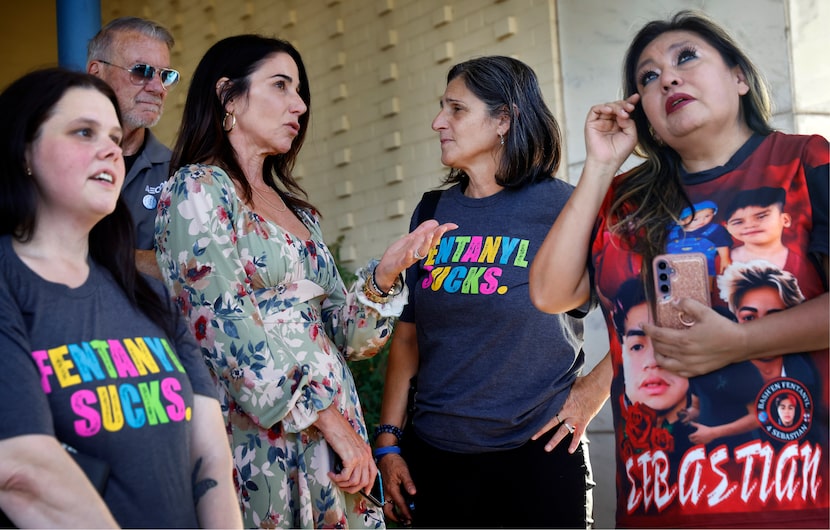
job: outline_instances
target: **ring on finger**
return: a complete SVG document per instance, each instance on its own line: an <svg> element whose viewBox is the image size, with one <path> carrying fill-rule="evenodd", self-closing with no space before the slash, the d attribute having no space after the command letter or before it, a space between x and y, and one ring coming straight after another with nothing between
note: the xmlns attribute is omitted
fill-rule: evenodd
<svg viewBox="0 0 830 530"><path fill-rule="evenodd" d="M573 434L574 432L574 427L571 425L567 423L564 423L565 428L567 429L570 434Z"/></svg>
<svg viewBox="0 0 830 530"><path fill-rule="evenodd" d="M557 414L556 413L555 417L558 423L557 424L557 425L563 423L557 412Z"/></svg>
<svg viewBox="0 0 830 530"><path fill-rule="evenodd" d="M427 256L423 255L420 255L418 247L413 250L413 255L415 259L420 260L424 259Z"/></svg>

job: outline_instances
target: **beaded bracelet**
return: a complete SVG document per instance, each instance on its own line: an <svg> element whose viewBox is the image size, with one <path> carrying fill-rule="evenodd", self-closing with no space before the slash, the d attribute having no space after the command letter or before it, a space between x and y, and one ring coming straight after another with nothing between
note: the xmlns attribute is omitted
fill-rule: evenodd
<svg viewBox="0 0 830 530"><path fill-rule="evenodd" d="M381 424L376 427L374 433L373 440L376 441L380 434L384 433L388 433L393 434L396 438L399 443L403 436L403 430L396 426L388 424Z"/></svg>
<svg viewBox="0 0 830 530"><path fill-rule="evenodd" d="M390 445L392 446L387 446L376 448L373 452L376 462L380 460L384 456L388 454L401 454L401 450L399 446L395 445Z"/></svg>

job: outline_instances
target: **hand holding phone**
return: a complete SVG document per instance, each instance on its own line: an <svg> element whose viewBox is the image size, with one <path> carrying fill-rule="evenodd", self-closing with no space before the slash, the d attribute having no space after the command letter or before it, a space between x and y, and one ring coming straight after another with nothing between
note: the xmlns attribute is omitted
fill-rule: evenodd
<svg viewBox="0 0 830 530"><path fill-rule="evenodd" d="M656 256L653 261L654 288L656 301L655 308L655 321L659 326L677 329L684 329L694 324L694 320L686 314L677 309L672 303L674 299L685 298L692 298L710 307L709 282L707 260L703 253L664 254Z"/></svg>
<svg viewBox="0 0 830 530"><path fill-rule="evenodd" d="M382 477L379 469L378 474L371 491L368 493L362 490L359 491L360 495L374 504L378 508L383 509L383 507L386 503L384 496L382 482ZM334 463L333 470L335 474L339 474L343 469L342 461L338 455L332 451L334 458Z"/></svg>

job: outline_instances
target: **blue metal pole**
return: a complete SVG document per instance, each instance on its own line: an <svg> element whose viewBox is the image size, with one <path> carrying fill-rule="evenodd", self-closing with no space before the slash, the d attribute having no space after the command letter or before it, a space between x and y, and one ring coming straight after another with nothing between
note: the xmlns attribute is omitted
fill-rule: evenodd
<svg viewBox="0 0 830 530"><path fill-rule="evenodd" d="M100 0L56 0L57 35L58 41L58 59L60 66L82 71L86 68L87 43L99 30L101 26L101 15Z"/></svg>

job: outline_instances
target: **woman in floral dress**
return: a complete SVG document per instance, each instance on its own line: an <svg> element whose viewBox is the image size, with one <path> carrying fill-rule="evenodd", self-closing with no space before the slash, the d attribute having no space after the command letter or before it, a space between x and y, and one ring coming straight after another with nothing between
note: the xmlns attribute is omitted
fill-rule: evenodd
<svg viewBox="0 0 830 530"><path fill-rule="evenodd" d="M235 481L246 526L274 528L385 527L381 509L358 493L370 491L377 475L354 382L345 361L372 357L384 344L407 298L399 274L453 227L430 220L388 247L381 260L360 269L358 282L347 292L323 238L317 214L291 173L309 122L310 96L306 72L298 51L286 41L242 34L219 41L204 55L193 76L171 165L177 169L162 193L156 227L157 255L160 267L200 346L220 392L235 465Z"/></svg>

